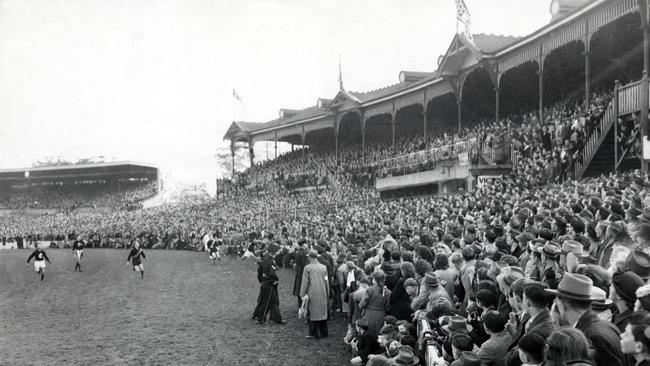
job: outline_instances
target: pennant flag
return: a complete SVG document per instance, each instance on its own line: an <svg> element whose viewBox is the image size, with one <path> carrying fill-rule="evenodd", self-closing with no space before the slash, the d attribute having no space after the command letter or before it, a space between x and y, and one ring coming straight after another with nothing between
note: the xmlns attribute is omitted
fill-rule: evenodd
<svg viewBox="0 0 650 366"><path fill-rule="evenodd" d="M233 89L233 98L234 98L241 103L243 103L242 99L241 98L234 88Z"/></svg>
<svg viewBox="0 0 650 366"><path fill-rule="evenodd" d="M464 35L467 40L473 41L473 38L470 29L471 24L469 12L464 0L455 0L457 13L457 27L459 22L463 24L463 30L462 34Z"/></svg>
<svg viewBox="0 0 650 366"><path fill-rule="evenodd" d="M339 76L338 78L340 90L348 99L352 100L357 103L361 103L359 99L347 91L344 87L342 76L341 58L339 54Z"/></svg>
<svg viewBox="0 0 650 366"><path fill-rule="evenodd" d="M338 78L340 89L340 91L344 91L345 90L344 88L342 76L341 58L339 54L339 74Z"/></svg>

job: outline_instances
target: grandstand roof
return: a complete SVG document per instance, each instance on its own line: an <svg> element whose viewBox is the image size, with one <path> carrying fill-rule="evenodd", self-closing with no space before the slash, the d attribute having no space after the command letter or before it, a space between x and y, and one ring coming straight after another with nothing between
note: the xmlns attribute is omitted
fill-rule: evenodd
<svg viewBox="0 0 650 366"><path fill-rule="evenodd" d="M154 165L150 164L128 161L123 161L119 162L97 163L44 167L35 167L12 169L0 169L0 181L50 180L91 178L110 177L124 178L133 177L151 176L158 174L158 167Z"/></svg>
<svg viewBox="0 0 650 366"><path fill-rule="evenodd" d="M482 34L473 34L473 40L476 45L479 49L485 53L491 54L525 37L501 35L487 34L480 33Z"/></svg>
<svg viewBox="0 0 650 366"><path fill-rule="evenodd" d="M238 141L248 140L249 136L262 135L268 138L269 133L280 127L286 127L314 121L331 116L337 111L347 110L351 108L362 108L426 88L438 83L447 83L442 76L457 75L461 72L460 68L466 68L474 66L483 59L494 59L536 40L545 35L552 34L566 24L600 7L605 7L613 0L565 0L576 6L559 18L524 37L518 36L487 34L472 34L473 40L469 41L461 34L456 33L436 72L400 71L398 83L373 90L360 92L356 91L347 92L339 91L330 105L320 101L331 101L320 97L317 105L301 110L292 111L289 117L275 119L262 123L234 122L223 138Z"/></svg>

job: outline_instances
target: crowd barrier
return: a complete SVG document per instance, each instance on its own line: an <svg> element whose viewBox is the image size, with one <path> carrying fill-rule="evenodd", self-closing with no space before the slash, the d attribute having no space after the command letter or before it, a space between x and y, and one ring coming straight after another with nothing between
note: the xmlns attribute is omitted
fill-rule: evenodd
<svg viewBox="0 0 650 366"><path fill-rule="evenodd" d="M422 342L422 346L424 350L425 360L425 366L442 366L446 365L446 363L441 355L439 355L438 351L435 345L435 340L428 340L426 335L431 334L431 329L428 320L419 320L417 325L418 331L418 340Z"/></svg>
<svg viewBox="0 0 650 366"><path fill-rule="evenodd" d="M13 241L9 241L5 243L0 243L0 249L18 249L17 243ZM37 241L36 243L39 247L44 248L49 248L50 246L50 241ZM25 242L24 244L24 248L30 249L34 249L35 248L34 244L29 242Z"/></svg>

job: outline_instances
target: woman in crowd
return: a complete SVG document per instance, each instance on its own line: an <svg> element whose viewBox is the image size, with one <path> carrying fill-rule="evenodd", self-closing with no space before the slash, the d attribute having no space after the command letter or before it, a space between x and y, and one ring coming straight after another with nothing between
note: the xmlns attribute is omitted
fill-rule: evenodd
<svg viewBox="0 0 650 366"><path fill-rule="evenodd" d="M377 336L384 322L384 318L390 310L390 299L391 291L386 288L384 283L385 279L385 273L378 271L372 274L374 285L366 290L359 306L363 313L363 318L368 321L368 333Z"/></svg>
<svg viewBox="0 0 650 366"><path fill-rule="evenodd" d="M413 264L409 262L401 262L400 269L402 275L400 279L399 279L390 295L390 314L394 316L399 320L411 320L413 311L410 306L411 299L404 285L405 281L409 279L414 279L415 275L415 268Z"/></svg>
<svg viewBox="0 0 650 366"><path fill-rule="evenodd" d="M577 363L584 365L591 365L593 358L590 342L581 331L574 328L567 327L554 331L547 340L547 344L545 354L545 361L544 366L556 366L577 365Z"/></svg>

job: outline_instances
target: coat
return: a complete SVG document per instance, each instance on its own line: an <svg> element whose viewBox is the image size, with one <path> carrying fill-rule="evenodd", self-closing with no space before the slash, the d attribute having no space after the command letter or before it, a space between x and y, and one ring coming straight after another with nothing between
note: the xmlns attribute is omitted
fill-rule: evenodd
<svg viewBox="0 0 650 366"><path fill-rule="evenodd" d="M458 271L454 267L450 267L443 270L437 270L434 272L439 281L441 282L451 298L453 299L454 295L454 287L459 275ZM463 299L458 299L461 300Z"/></svg>
<svg viewBox="0 0 650 366"><path fill-rule="evenodd" d="M380 344L377 342L377 337L367 332L357 336L357 354L365 364L368 360L368 356L372 354L376 354L380 353L382 349Z"/></svg>
<svg viewBox="0 0 650 366"><path fill-rule="evenodd" d="M309 261L307 253L305 249L301 247L297 251L295 255L295 275L293 291L293 296L300 296L301 284L303 273L305 266L309 264Z"/></svg>
<svg viewBox="0 0 650 366"><path fill-rule="evenodd" d="M301 284L300 297L308 295L309 299L308 307L308 319L312 321L320 321L328 319L329 289L327 266L317 262L308 264L304 269Z"/></svg>
<svg viewBox="0 0 650 366"><path fill-rule="evenodd" d="M544 310L536 316L531 322L525 334L536 333L543 337L544 339L548 338L553 331L555 331L555 326L551 318L550 311L548 310Z"/></svg>
<svg viewBox="0 0 650 366"><path fill-rule="evenodd" d="M354 326L356 321L362 317L362 309L360 309L359 305L365 294L366 289L360 288L350 294L350 299L349 303L350 309L349 318L349 322Z"/></svg>
<svg viewBox="0 0 650 366"><path fill-rule="evenodd" d="M498 366L505 365L505 358L507 350L513 339L509 332L506 329L501 332L493 335L482 344L476 355L480 357L482 366L492 366L490 365Z"/></svg>
<svg viewBox="0 0 650 366"><path fill-rule="evenodd" d="M618 328L611 323L600 319L591 311L586 311L580 318L576 324L575 328L582 331L591 342L595 351L594 360L596 360L596 366L620 366L624 365L624 357L621 350L619 332Z"/></svg>
<svg viewBox="0 0 650 366"><path fill-rule="evenodd" d="M366 290L365 294L359 305L363 312L363 318L367 320L369 324L368 333L377 336L384 323L384 318L390 310L390 299L391 291L378 286L372 286Z"/></svg>
<svg viewBox="0 0 650 366"><path fill-rule="evenodd" d="M400 278L390 295L390 315L394 316L399 320L405 320L412 321L412 317L413 311L410 306L411 300L409 296L406 292L404 285L406 278Z"/></svg>

